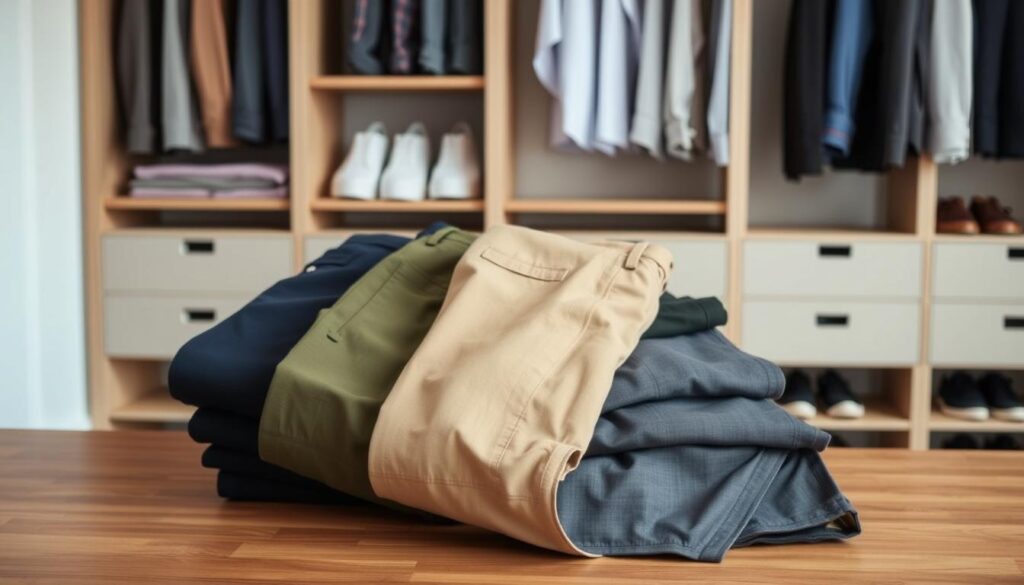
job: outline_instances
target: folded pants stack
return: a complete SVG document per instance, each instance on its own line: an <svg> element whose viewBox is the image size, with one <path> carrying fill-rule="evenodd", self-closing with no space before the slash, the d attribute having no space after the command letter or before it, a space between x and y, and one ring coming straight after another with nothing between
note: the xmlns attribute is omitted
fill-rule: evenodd
<svg viewBox="0 0 1024 585"><path fill-rule="evenodd" d="M171 367L170 384L175 397L200 407L188 428L194 440L211 443L202 462L218 469L219 494L240 499L330 502L351 498L434 514L488 528L543 547L583 556L667 553L716 562L732 547L762 542L790 542L848 538L860 532L856 511L832 480L819 456L830 436L790 417L771 401L783 392L783 376L776 366L738 350L713 328L724 323L726 315L716 300L660 297L672 263L667 250L643 243L586 244L524 228L498 227L478 237L444 226L408 243L390 236L356 236L312 264L312 270L277 284L234 316L185 345Z"/></svg>

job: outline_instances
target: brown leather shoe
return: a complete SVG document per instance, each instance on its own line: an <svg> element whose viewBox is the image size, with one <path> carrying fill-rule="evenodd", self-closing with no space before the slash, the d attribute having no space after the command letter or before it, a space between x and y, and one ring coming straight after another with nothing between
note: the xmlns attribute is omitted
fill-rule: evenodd
<svg viewBox="0 0 1024 585"><path fill-rule="evenodd" d="M1023 233L1021 223L1012 218L1010 208L1002 206L997 198L993 196L988 197L975 195L971 201L970 210L983 233L1007 235Z"/></svg>
<svg viewBox="0 0 1024 585"><path fill-rule="evenodd" d="M936 228L938 233L961 234L978 234L980 230L977 222L965 205L964 200L960 197L952 197L948 198L940 198L938 203Z"/></svg>

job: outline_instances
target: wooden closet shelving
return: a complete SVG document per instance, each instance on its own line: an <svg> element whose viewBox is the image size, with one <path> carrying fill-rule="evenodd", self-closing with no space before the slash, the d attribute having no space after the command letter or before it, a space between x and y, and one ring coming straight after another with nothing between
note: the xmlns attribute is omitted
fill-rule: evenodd
<svg viewBox="0 0 1024 585"><path fill-rule="evenodd" d="M484 89L485 81L483 76L374 76L352 75L323 75L312 78L309 85L311 89L325 91L369 91L380 92L403 91L478 91Z"/></svg>
<svg viewBox="0 0 1024 585"><path fill-rule="evenodd" d="M929 429L934 432L962 432L995 433L1007 432L1012 433L1024 433L1024 423L991 419L983 421L968 421L951 417L937 410L933 410L928 421Z"/></svg>
<svg viewBox="0 0 1024 585"><path fill-rule="evenodd" d="M646 215L724 215L728 209L725 201L703 200L637 199L611 199L607 200L587 199L537 199L515 199L505 202L505 211L512 213L575 214L623 214Z"/></svg>
<svg viewBox="0 0 1024 585"><path fill-rule="evenodd" d="M367 200L369 201L338 198L317 198L312 200L311 207L314 211L357 212L431 213L452 212L481 212L484 208L484 203L482 199L463 200L437 200L415 201Z"/></svg>
<svg viewBox="0 0 1024 585"><path fill-rule="evenodd" d="M835 432L878 433L886 445L928 449L931 433L951 431L1024 432L1024 425L991 421L980 423L955 421L932 411L933 369L929 361L932 246L939 242L1015 243L1023 240L993 236L955 237L935 234L934 219L939 169L927 158L911 159L905 168L887 174L884 225L865 230L821 226L783 227L750 226L749 219L754 0L733 0L730 82L730 165L698 176L716 186L707 199L635 197L629 192L574 198L582 193L555 193L543 199L517 187L517 177L532 171L516 152L522 123L547 125L546 111L524 111L515 89L532 82L516 64L529 61L533 48L523 5L511 0L484 0L484 74L477 76L359 76L342 74L344 37L341 14L351 10L351 0L289 0L289 34L291 199L285 201L175 200L137 200L114 196L134 162L121 145L113 70L114 0L80 0L85 265L91 414L96 428L185 422L192 411L173 401L160 386L165 362L108 357L104 350L104 325L102 236L111 234L220 233L251 233L261 237L291 237L295 272L301 269L308 256L354 233L387 231L406 234L441 218L471 229L541 220L568 224L558 232L581 238L607 237L682 242L699 250L720 249L725 284L721 296L730 313L726 333L742 347L744 252L746 243L766 240L828 243L921 244L920 359L901 367L846 364L842 367L885 370L885 384L862 420L842 421L823 416L810 422ZM331 176L343 158L352 132L345 114L361 98L363 111L380 95L383 100L462 100L476 107L471 113L484 166L483 200L402 202L345 200L326 197ZM194 226L184 228L161 224L163 213L180 211L204 218ZM571 228L577 215L599 224ZM253 225L222 221L236 212ZM388 122L393 130L417 118ZM685 274L689 261L677 262L677 270ZM704 197L699 185L688 197ZM614 169L617 161L609 160L601 165Z"/></svg>
<svg viewBox="0 0 1024 585"><path fill-rule="evenodd" d="M104 208L108 210L136 211L287 211L291 208L288 199L235 199L155 198L150 199L123 197L108 197L104 202Z"/></svg>

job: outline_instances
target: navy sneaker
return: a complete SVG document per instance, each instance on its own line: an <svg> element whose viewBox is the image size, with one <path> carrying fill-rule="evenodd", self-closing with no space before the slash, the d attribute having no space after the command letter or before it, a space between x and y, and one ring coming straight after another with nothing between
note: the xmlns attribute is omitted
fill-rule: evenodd
<svg viewBox="0 0 1024 585"><path fill-rule="evenodd" d="M983 421L989 419L989 410L985 397L982 393L973 379L964 372L958 371L947 377L943 378L939 391L938 403L942 412L949 416L966 420Z"/></svg>
<svg viewBox="0 0 1024 585"><path fill-rule="evenodd" d="M1011 381L1008 377L995 372L990 372L984 376L977 382L984 397L992 417L1002 420L1014 422L1024 422L1024 405L1013 390Z"/></svg>
<svg viewBox="0 0 1024 585"><path fill-rule="evenodd" d="M834 370L828 370L818 378L818 385L819 395L828 415L835 418L852 419L864 417L865 411L864 405L854 396L846 380Z"/></svg>
<svg viewBox="0 0 1024 585"><path fill-rule="evenodd" d="M777 402L784 409L795 417L804 420L812 418L818 413L814 403L814 395L810 380L806 374L800 370L793 370L786 378L785 391Z"/></svg>
<svg viewBox="0 0 1024 585"><path fill-rule="evenodd" d="M961 433L954 436L943 443L943 449L978 449L978 442L970 435Z"/></svg>

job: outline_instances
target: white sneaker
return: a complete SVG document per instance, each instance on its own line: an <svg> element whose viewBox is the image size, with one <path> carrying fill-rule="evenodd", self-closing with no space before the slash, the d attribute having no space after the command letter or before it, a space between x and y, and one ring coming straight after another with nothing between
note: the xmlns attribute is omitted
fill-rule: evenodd
<svg viewBox="0 0 1024 585"><path fill-rule="evenodd" d="M422 123L417 122L410 125L406 132L395 136L391 157L382 175L380 186L380 194L382 199L409 201L420 201L425 199L430 156L430 148L425 129Z"/></svg>
<svg viewBox="0 0 1024 585"><path fill-rule="evenodd" d="M331 195L335 197L343 197L367 200L376 198L382 169L387 155L389 141L384 123L374 122L364 131L356 134L345 160L332 176L331 185Z"/></svg>
<svg viewBox="0 0 1024 585"><path fill-rule="evenodd" d="M447 133L442 138L439 157L431 175L429 187L429 195L431 199L467 199L480 197L480 166L471 128L464 122L459 122Z"/></svg>

